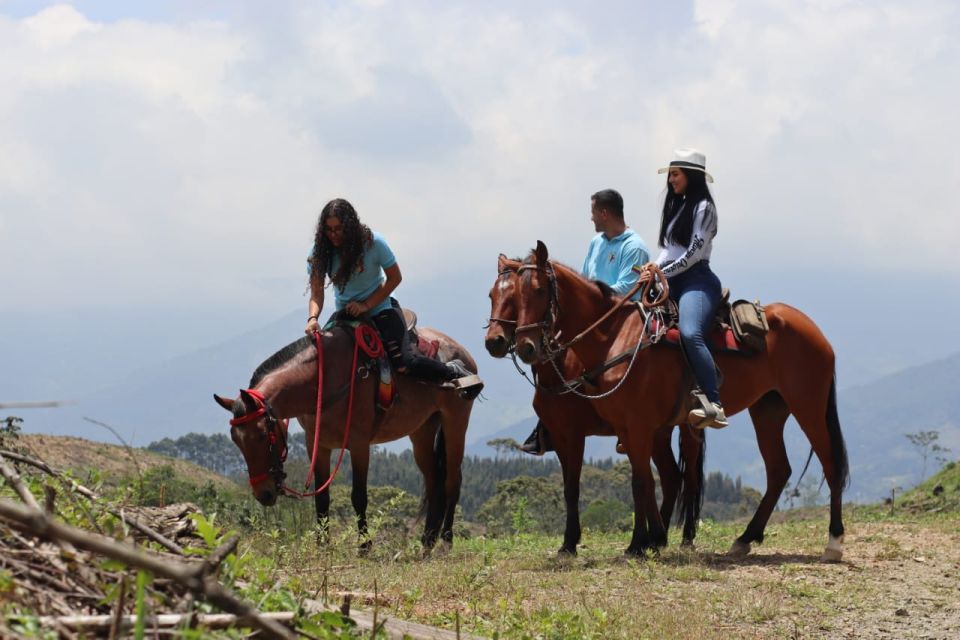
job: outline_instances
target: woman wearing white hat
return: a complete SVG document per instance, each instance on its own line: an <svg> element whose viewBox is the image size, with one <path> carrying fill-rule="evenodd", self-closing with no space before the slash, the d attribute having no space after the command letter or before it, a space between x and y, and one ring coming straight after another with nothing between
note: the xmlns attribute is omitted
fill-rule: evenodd
<svg viewBox="0 0 960 640"><path fill-rule="evenodd" d="M659 238L661 252L654 262L667 277L671 296L678 304L681 340L685 353L700 387L712 406L706 409L698 408L690 412L689 420L693 426L722 428L728 425L720 400L715 364L705 340L721 297L721 283L709 266L713 239L717 233L717 216L713 198L707 185L713 178L706 172L704 154L692 148L676 149L670 165L658 172L668 174Z"/></svg>

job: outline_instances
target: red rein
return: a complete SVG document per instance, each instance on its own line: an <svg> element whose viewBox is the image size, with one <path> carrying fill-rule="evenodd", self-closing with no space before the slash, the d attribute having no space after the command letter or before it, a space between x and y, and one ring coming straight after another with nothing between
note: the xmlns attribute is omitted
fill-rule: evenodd
<svg viewBox="0 0 960 640"><path fill-rule="evenodd" d="M373 359L384 356L384 348L379 335L373 327L361 323L355 330L355 342L352 366L350 372L351 377L343 441L336 465L331 475L322 486L311 492L301 493L285 485L281 487L285 493L301 498L315 496L328 488L339 471L349 439L350 426L352 421L352 411L357 369L359 360L359 352L361 348L367 356ZM323 350L321 333L317 331L314 335L318 365L318 385L316 408L316 420L311 463L304 489L308 488L315 471L319 447L323 388ZM267 413L266 398L258 391L249 389L245 391L256 400L259 406L252 412L230 420L231 426L236 426L257 420ZM270 471L250 477L251 487L270 477ZM277 420L286 432L288 420ZM271 443L275 445L275 434L272 430L269 435ZM281 455L281 463L286 460L286 447Z"/></svg>
<svg viewBox="0 0 960 640"><path fill-rule="evenodd" d="M282 487L287 494L302 498L315 496L328 488L339 471L349 439L350 426L352 422L352 409L360 349L370 358L383 357L384 349L378 333L370 325L360 324L355 330L353 362L350 371L351 378L343 441L334 470L324 484L311 492L299 492L287 486ZM319 447L323 384L323 354L321 334L317 331L314 335L317 352L318 368L318 387L316 409L316 418L314 438L310 469L306 477L305 489L309 487L310 481L314 476Z"/></svg>

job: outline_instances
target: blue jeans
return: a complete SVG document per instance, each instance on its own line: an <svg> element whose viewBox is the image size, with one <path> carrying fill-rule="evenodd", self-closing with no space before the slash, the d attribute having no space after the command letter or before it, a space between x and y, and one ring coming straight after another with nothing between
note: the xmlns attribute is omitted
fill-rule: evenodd
<svg viewBox="0 0 960 640"><path fill-rule="evenodd" d="M721 296L721 285L719 279L711 270L708 262L701 261L686 271L669 279L670 297L677 302L679 310L679 329L684 350L698 384L708 399L713 402L719 402L720 398L718 389L715 363L706 343L706 336L712 327L714 318Z"/></svg>

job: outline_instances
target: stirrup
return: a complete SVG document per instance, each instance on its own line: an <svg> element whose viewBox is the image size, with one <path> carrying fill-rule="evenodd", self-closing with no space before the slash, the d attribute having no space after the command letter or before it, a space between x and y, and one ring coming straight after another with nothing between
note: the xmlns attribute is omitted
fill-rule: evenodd
<svg viewBox="0 0 960 640"><path fill-rule="evenodd" d="M478 375L468 370L462 361L458 359L454 359L445 364L449 371L455 376L449 381L454 388L458 390L460 397L466 400L472 400L476 398L483 389L484 384Z"/></svg>
<svg viewBox="0 0 960 640"><path fill-rule="evenodd" d="M694 392L693 394L700 406L693 409L688 413L688 421L691 426L697 429L703 429L707 427L718 428L724 428L729 425L722 405L709 401L702 393Z"/></svg>

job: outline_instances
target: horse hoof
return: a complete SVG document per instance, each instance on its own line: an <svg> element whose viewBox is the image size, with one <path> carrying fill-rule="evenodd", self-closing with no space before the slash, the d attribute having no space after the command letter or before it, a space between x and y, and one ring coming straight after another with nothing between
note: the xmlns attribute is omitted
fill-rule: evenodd
<svg viewBox="0 0 960 640"><path fill-rule="evenodd" d="M836 538L831 535L827 545L821 557L821 561L824 562L834 563L842 561L843 553L843 537L842 535Z"/></svg>
<svg viewBox="0 0 960 640"><path fill-rule="evenodd" d="M743 542L739 540L735 540L727 554L730 556L737 557L743 557L749 554L751 550L751 546L750 543Z"/></svg>
<svg viewBox="0 0 960 640"><path fill-rule="evenodd" d="M576 547L571 548L566 546L562 546L557 552L557 557L575 557L577 554Z"/></svg>
<svg viewBox="0 0 960 640"><path fill-rule="evenodd" d="M683 540L680 544L680 548L684 551L696 551L695 545L693 540Z"/></svg>

